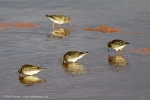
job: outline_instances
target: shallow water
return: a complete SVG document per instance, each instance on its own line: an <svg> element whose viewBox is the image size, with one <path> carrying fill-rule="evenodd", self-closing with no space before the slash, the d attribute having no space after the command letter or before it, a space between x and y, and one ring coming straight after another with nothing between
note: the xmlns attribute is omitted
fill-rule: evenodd
<svg viewBox="0 0 150 100"><path fill-rule="evenodd" d="M63 100L113 100L149 100L150 96L150 84L149 74L150 56L140 52L128 52L128 50L133 50L139 48L148 48L150 45L149 34L150 20L149 22L150 1L148 0L101 0L86 0L82 1L74 0L70 1L66 0L56 0L52 1L46 0L43 1L39 0L34 1L26 0L0 0L0 23L9 22L29 22L38 24L38 27L29 27L21 28L11 27L0 31L0 63L1 67L0 74L0 99L6 99L10 98L16 100L16 98L26 99L28 98L33 99L37 98L40 99ZM74 30L69 31L68 35L62 37L54 36L50 33L55 30L51 30L51 21L45 17L45 14L55 14L58 13L69 16L71 18L73 25L72 27ZM109 60L109 55L112 59L115 55L115 51L113 49L109 54L107 51L107 42L118 38L131 43L123 49L123 58L120 58L125 62L123 66L115 67ZM35 82L35 84L26 84L25 81L19 79L17 71L23 65L28 63L48 68L34 76L36 80L45 80L41 82ZM88 51L90 53L80 59L76 65L62 65L61 62L61 58L68 50ZM94 31L81 30L81 28L92 27L97 27L102 25L106 25L108 26L126 29L127 33L118 32L111 34ZM61 27L68 29L70 28L69 24L66 24ZM141 32L141 34L134 34L134 32ZM71 69L75 66L79 69Z"/></svg>

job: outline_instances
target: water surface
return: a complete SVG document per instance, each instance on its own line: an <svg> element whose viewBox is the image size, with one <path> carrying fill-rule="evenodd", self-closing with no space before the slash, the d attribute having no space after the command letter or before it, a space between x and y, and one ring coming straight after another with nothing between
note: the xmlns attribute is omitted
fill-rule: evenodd
<svg viewBox="0 0 150 100"><path fill-rule="evenodd" d="M1 66L0 75L0 99L8 99L16 100L16 98L27 99L27 98L35 100L34 98L42 99L59 100L131 100L149 100L150 96L150 84L149 74L150 56L141 53L127 52L129 50L139 48L146 48L150 46L149 31L150 24L149 23L150 16L148 15L150 12L149 0L103 0L74 0L70 1L66 0L56 0L52 1L48 0L38 0L34 1L26 0L0 0L0 23L9 22L30 22L38 24L38 27L18 28L10 28L0 31L0 62ZM52 37L51 21L45 17L45 14L57 14L57 13L69 16L72 20L73 28L78 29L89 27L95 27L105 25L121 28L134 32L140 32L143 34L125 34L121 32L117 32L112 34L98 32L94 31L76 30L71 30L69 36L61 37ZM131 43L125 47L123 51L123 59L127 62L124 66L116 67L109 63L108 59L110 54L111 57L116 55L114 50L108 53L106 43L114 39L121 39ZM23 64L35 64L35 65L48 68L35 76L36 79L46 80L45 81L37 83L31 85L25 84L21 81L19 79L17 71ZM91 52L78 61L77 65L68 65L69 67L64 67L61 63L61 58L66 52L71 50L86 51ZM67 69L72 66L76 66L80 69L72 70L74 69ZM70 28L69 24L64 24L61 28Z"/></svg>

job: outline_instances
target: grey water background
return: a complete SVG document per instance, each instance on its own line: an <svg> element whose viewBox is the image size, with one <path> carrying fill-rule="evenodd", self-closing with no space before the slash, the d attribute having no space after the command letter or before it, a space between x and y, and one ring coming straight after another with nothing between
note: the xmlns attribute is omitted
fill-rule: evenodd
<svg viewBox="0 0 150 100"><path fill-rule="evenodd" d="M150 16L147 15L150 13L150 0L31 0L0 0L0 22L33 22L39 24L39 26L35 28L26 28L20 29L14 28L6 30L0 32L0 96L1 100L8 99L16 100L17 96L23 99L31 99L35 100L36 99L29 96L46 96L46 98L37 97L37 99L64 100L150 100L150 61L150 56L138 53L125 52L128 50L138 48L146 48L150 46L150 37L149 33L150 21ZM72 30L69 37L64 39L50 38L46 37L52 32L51 26L52 22L44 16L46 14L61 14L69 16L71 19L73 24L73 28L95 27L105 25L122 28L132 31L142 32L142 34L124 34L120 32L112 34L91 31L77 30ZM83 67L88 69L88 72L83 74L73 74L69 73L62 67L61 58L66 52L72 50L87 51L91 52L78 61ZM18 79L18 69L23 65L28 63L48 68L34 76L36 76L47 81L30 86L27 86L21 83ZM107 42L114 39L121 39L131 43L123 49L123 57L128 62L126 66L119 68L114 67L108 64L108 54L113 57L116 51L112 50L109 54L107 50ZM69 24L66 24L61 27L69 28ZM95 36L99 37L96 39L93 37Z"/></svg>

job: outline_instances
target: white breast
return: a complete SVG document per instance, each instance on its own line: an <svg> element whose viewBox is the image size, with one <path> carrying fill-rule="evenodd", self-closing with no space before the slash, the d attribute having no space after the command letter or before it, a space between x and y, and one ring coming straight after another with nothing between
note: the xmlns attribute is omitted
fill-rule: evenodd
<svg viewBox="0 0 150 100"><path fill-rule="evenodd" d="M25 71L24 74L28 75L32 75L36 74L41 70L36 70L34 71Z"/></svg>
<svg viewBox="0 0 150 100"><path fill-rule="evenodd" d="M51 18L49 19L51 20L55 23L59 24L63 24L65 22L63 20L59 21L55 20Z"/></svg>
<svg viewBox="0 0 150 100"><path fill-rule="evenodd" d="M121 48L123 48L127 45L125 45L115 48L116 51L121 50L123 49Z"/></svg>
<svg viewBox="0 0 150 100"><path fill-rule="evenodd" d="M68 62L75 62L79 59L83 57L83 56L86 54L82 55L78 57L72 59L68 59Z"/></svg>

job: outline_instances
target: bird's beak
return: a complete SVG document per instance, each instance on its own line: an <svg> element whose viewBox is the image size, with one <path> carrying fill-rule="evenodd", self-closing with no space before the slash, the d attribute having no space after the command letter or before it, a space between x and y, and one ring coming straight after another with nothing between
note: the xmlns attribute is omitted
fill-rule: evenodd
<svg viewBox="0 0 150 100"><path fill-rule="evenodd" d="M70 24L72 27L72 22L70 20Z"/></svg>

